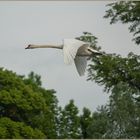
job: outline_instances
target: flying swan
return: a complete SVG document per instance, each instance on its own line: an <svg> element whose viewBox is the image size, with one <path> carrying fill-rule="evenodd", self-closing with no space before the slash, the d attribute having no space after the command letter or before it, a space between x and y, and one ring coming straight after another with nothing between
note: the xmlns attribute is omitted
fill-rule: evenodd
<svg viewBox="0 0 140 140"><path fill-rule="evenodd" d="M73 64L71 63L75 62L75 65L80 76L83 76L84 75L87 63L87 58L94 54L97 55L103 54L102 53L98 51L93 49L94 48L91 48L89 43L85 42L75 39L64 39L62 45L33 45L32 44L28 45L29 46L24 49L28 49L43 48L50 48L63 49L64 61L65 64Z"/></svg>

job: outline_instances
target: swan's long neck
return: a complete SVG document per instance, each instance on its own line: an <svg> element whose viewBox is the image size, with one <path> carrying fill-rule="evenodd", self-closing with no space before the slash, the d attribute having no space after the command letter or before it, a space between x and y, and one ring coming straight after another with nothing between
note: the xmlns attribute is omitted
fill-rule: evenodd
<svg viewBox="0 0 140 140"><path fill-rule="evenodd" d="M42 48L50 48L63 49L63 45L56 45L58 46L54 45L27 45L29 46L25 49L29 49Z"/></svg>

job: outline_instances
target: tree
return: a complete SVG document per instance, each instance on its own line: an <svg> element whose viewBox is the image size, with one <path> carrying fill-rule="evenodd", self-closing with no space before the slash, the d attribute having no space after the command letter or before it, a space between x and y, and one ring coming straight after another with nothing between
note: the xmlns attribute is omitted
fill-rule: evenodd
<svg viewBox="0 0 140 140"><path fill-rule="evenodd" d="M133 89L128 86L129 85L121 82L115 86L112 91L112 93L110 97L110 101L108 105L108 111L109 123L108 121L109 126L106 133L106 138L139 138L140 136L139 132L140 128L140 111L138 102L136 102L136 101L133 94Z"/></svg>
<svg viewBox="0 0 140 140"><path fill-rule="evenodd" d="M27 83L25 84L29 84L33 85L33 84L37 86L41 86L42 84L41 79L41 75L40 77L37 73L36 75L33 71L28 74L28 78L23 80ZM25 76L21 77L24 78L24 77Z"/></svg>
<svg viewBox="0 0 140 140"><path fill-rule="evenodd" d="M83 32L83 35L79 36L81 37L76 37L76 39L86 42L90 44L90 48L91 47L97 50L100 50L102 48L99 46L97 46L97 42L98 44L97 40L98 38L93 35L91 34L93 33L87 32Z"/></svg>
<svg viewBox="0 0 140 140"><path fill-rule="evenodd" d="M35 120L34 121L35 124L34 125L40 128L43 132L47 134L47 138L57 138L57 121L58 105L57 106L58 102L57 97L55 95L56 92L53 90L46 90L46 89L41 87L41 77L33 72L31 72L28 76L28 78L22 77L24 81L25 84L29 86L30 85L34 91L35 92L39 93L40 95L40 92L43 96L45 102L46 108L45 112L40 115L36 116Z"/></svg>
<svg viewBox="0 0 140 140"><path fill-rule="evenodd" d="M31 127L26 125L22 122L16 122L11 120L11 119L4 117L2 118L0 118L0 138L3 139L7 139L7 138L11 139L15 138L13 139L27 139L32 138L30 139L44 138L46 137L40 130L31 128Z"/></svg>
<svg viewBox="0 0 140 140"><path fill-rule="evenodd" d="M89 66L88 72L89 72L88 76L88 80L93 80L100 85L104 85L105 87L105 91L110 92L111 92L109 103L105 106L107 106L108 122L108 128L106 129L106 133L104 133L104 137L107 138L139 138L139 134L138 129L139 131L140 117L140 87L139 82L140 84L140 56L129 53L127 58L123 58L119 55L111 54L113 55L105 55L97 57L93 57L92 59L93 63ZM90 130L94 130L94 126L93 128Z"/></svg>
<svg viewBox="0 0 140 140"><path fill-rule="evenodd" d="M140 90L140 84L139 86L140 80L140 56L130 53L127 58L123 58L119 55L111 54L113 55L104 55L97 58L95 57L92 58L93 64L89 65L89 69L88 70L89 74L88 76L88 80L94 80L100 85L105 85L105 90L109 90L108 91L114 88L118 83L123 82L129 85L135 91L136 91Z"/></svg>
<svg viewBox="0 0 140 140"><path fill-rule="evenodd" d="M90 125L92 122L91 111L89 109L85 108L83 108L83 113L80 117L80 122L82 134L82 138L84 139L91 138L88 134L88 129Z"/></svg>
<svg viewBox="0 0 140 140"><path fill-rule="evenodd" d="M106 105L107 109L106 111L107 115L107 122L108 126L104 135L100 135L101 139L103 137L102 136L106 138L139 138L140 120L140 84L139 86L140 80L140 56L136 55L131 52L128 56L124 58L119 55L113 54L108 55L104 53L105 55L97 57L93 57L92 60L91 64L89 65L88 74L88 80L93 80L100 85L104 85L106 91L111 93L109 100L109 103ZM117 2L109 5L111 8L106 13L105 17L107 18L111 17L111 24L120 21L123 23L130 23L130 32L134 32L134 40L136 44L140 44L140 39L139 35L140 31L139 25L140 17L139 13L140 9L140 3L138 2L126 2L122 1L124 2ZM90 129L93 133L95 131L94 126L96 126L97 125L93 125ZM100 132L100 130L97 131ZM94 137L95 139L95 134Z"/></svg>
<svg viewBox="0 0 140 140"><path fill-rule="evenodd" d="M2 67L0 70L0 118L5 117L9 118L13 121L18 122L22 122L27 125L34 129L39 129L43 133L45 134L47 138L56 138L57 134L56 130L56 126L57 108L57 100L54 94L55 92L52 90L47 90L41 87L41 82L37 82L41 79L36 74L32 73L30 74L28 78L26 78L23 76L19 76L11 71L5 70Z"/></svg>
<svg viewBox="0 0 140 140"><path fill-rule="evenodd" d="M121 2L117 2L109 4L107 5L111 8L110 9L106 11L106 15L103 17L107 18L111 18L111 19L110 23L112 24L118 22L116 21L120 21L125 24L130 23L129 29L131 33L132 32L134 37L133 40L134 40L136 44L140 44L140 16L139 12L140 14L140 2L138 1L119 1Z"/></svg>
<svg viewBox="0 0 140 140"><path fill-rule="evenodd" d="M81 134L80 125L80 120L78 114L78 108L74 105L74 101L72 100L70 100L69 104L68 104L63 108L65 109L60 108L59 129L59 138L63 139L67 138L68 139L72 138L75 139L80 138Z"/></svg>
<svg viewBox="0 0 140 140"><path fill-rule="evenodd" d="M92 116L92 121L88 128L88 132L87 130L89 138L96 139L101 138L99 139L104 138L106 138L105 135L107 131L108 127L108 119L109 121L108 117L108 113L107 108L106 106L102 106L100 107L97 108L97 111L94 112Z"/></svg>

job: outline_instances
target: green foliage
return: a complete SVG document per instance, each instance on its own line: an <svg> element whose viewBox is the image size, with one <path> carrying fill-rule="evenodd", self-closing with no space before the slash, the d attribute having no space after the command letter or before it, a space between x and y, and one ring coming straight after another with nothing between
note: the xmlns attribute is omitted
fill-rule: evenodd
<svg viewBox="0 0 140 140"><path fill-rule="evenodd" d="M32 127L28 126L21 122L15 122L9 119L10 118L2 117L4 118L0 118L0 138L3 139L14 139L12 138L17 139L28 139L26 138L30 139L28 138L34 139L41 138L45 138L45 136L40 130L31 128Z"/></svg>
<svg viewBox="0 0 140 140"><path fill-rule="evenodd" d="M1 68L0 71L0 117L7 117L14 121L19 122L24 122L25 124L30 126L35 129L36 128L40 129L46 136L47 134L47 138L55 138L57 134L56 129L56 122L55 124L57 113L57 100L54 94L55 92L52 90L47 90L41 87L41 85L39 81L40 77L33 73L29 74L29 75L28 79L23 76L17 76L15 72L14 74L12 71L5 70Z"/></svg>
<svg viewBox="0 0 140 140"><path fill-rule="evenodd" d="M140 56L132 53L129 53L127 57L124 58L119 55L113 54L104 54L104 55L96 57L94 56L91 58L92 62L89 66L88 73L88 80L93 80L100 85L104 85L105 91L110 92L109 102L101 109L93 113L91 124L87 124L86 128L88 128L87 134L88 138L139 138L140 136L139 129L140 131ZM120 21L123 23L130 23L130 32L133 32L135 37L134 39L137 44L140 44L140 39L139 35L140 31L140 2L134 2L130 1L128 2L122 1L118 2L108 5L111 7L106 13L105 18L111 18L111 24L116 23L114 22ZM84 41L88 40L96 43L94 38L91 38L92 35L88 36L84 34L81 39ZM83 126L82 131L84 127Z"/></svg>
<svg viewBox="0 0 140 140"><path fill-rule="evenodd" d="M140 127L140 86L140 56L129 52L128 56L124 58L119 55L113 54L105 54L104 52L104 55L96 57L92 57L92 62L89 66L88 73L88 80L93 80L100 85L104 85L105 87L105 91L110 92L111 92L110 98L109 99L109 103L105 105L103 109L98 112L94 112L93 114L93 118L91 123L92 124L88 126L88 137L91 138L138 138L140 137L139 133Z"/></svg>
<svg viewBox="0 0 140 140"><path fill-rule="evenodd" d="M89 126L92 122L91 111L89 109L85 108L83 108L83 113L80 117L80 122L82 134L82 138L84 139L91 138L88 133L89 129L88 131Z"/></svg>
<svg viewBox="0 0 140 140"><path fill-rule="evenodd" d="M134 97L137 95L133 94L133 89L131 89L128 85L121 82L120 82L113 88L112 93L110 97L110 101L108 107L109 125L108 129L106 133L106 137L109 138L139 138L140 136L139 132L140 128L139 123L140 125L140 114L139 105L136 101Z"/></svg>
<svg viewBox="0 0 140 140"><path fill-rule="evenodd" d="M108 5L110 8L110 9L106 11L106 15L103 17L107 18L111 18L111 19L110 23L112 24L118 22L116 21L120 21L125 24L127 23L131 23L130 24L129 28L130 32L133 32L134 37L133 41L134 40L136 44L140 44L140 34L139 36L140 32L140 2L138 1L122 1L118 2L112 3Z"/></svg>
<svg viewBox="0 0 140 140"><path fill-rule="evenodd" d="M86 42L90 44L90 48L91 47L97 50L100 50L101 48L97 46L98 41L97 43L97 37L96 37L90 33L88 32L83 32L83 35L79 36L81 37L76 37L76 39Z"/></svg>
<svg viewBox="0 0 140 140"><path fill-rule="evenodd" d="M97 111L93 113L92 117L92 121L90 125L89 123L88 132L87 130L89 138L96 139L101 138L105 138L105 135L108 128L108 112L106 107L105 106L101 106L101 107L97 109Z"/></svg>
<svg viewBox="0 0 140 140"><path fill-rule="evenodd" d="M42 84L41 80L41 76L38 75L33 72L30 72L28 76L28 79L24 80L26 81L26 84L31 84L34 85L32 84L39 86L43 85Z"/></svg>
<svg viewBox="0 0 140 140"><path fill-rule="evenodd" d="M139 86L140 80L140 56L136 55L135 55L132 53L130 53L127 58L122 58L121 56L117 55L104 55L97 58L95 57L93 57L93 64L91 64L88 70L89 71L88 80L94 80L100 85L105 85L105 89L109 91L110 90L114 88L118 83L122 82L128 84L130 88L131 88L135 91L140 90L140 84Z"/></svg>
<svg viewBox="0 0 140 140"><path fill-rule="evenodd" d="M69 104L68 104L63 108L65 109L62 109L60 108L59 124L59 138L63 139L67 138L68 139L72 138L75 139L80 138L81 134L80 127L80 122L78 114L78 108L74 105L74 101L72 100L70 100Z"/></svg>

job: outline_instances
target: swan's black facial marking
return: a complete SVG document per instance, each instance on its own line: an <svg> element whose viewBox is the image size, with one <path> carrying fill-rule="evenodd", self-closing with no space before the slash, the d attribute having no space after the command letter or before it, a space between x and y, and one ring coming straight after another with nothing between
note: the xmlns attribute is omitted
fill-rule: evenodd
<svg viewBox="0 0 140 140"><path fill-rule="evenodd" d="M24 49L30 49L31 44L30 44Z"/></svg>
<svg viewBox="0 0 140 140"><path fill-rule="evenodd" d="M90 52L92 52L91 49L88 48L87 50Z"/></svg>
<svg viewBox="0 0 140 140"><path fill-rule="evenodd" d="M33 49L31 44L30 44L24 49Z"/></svg>

